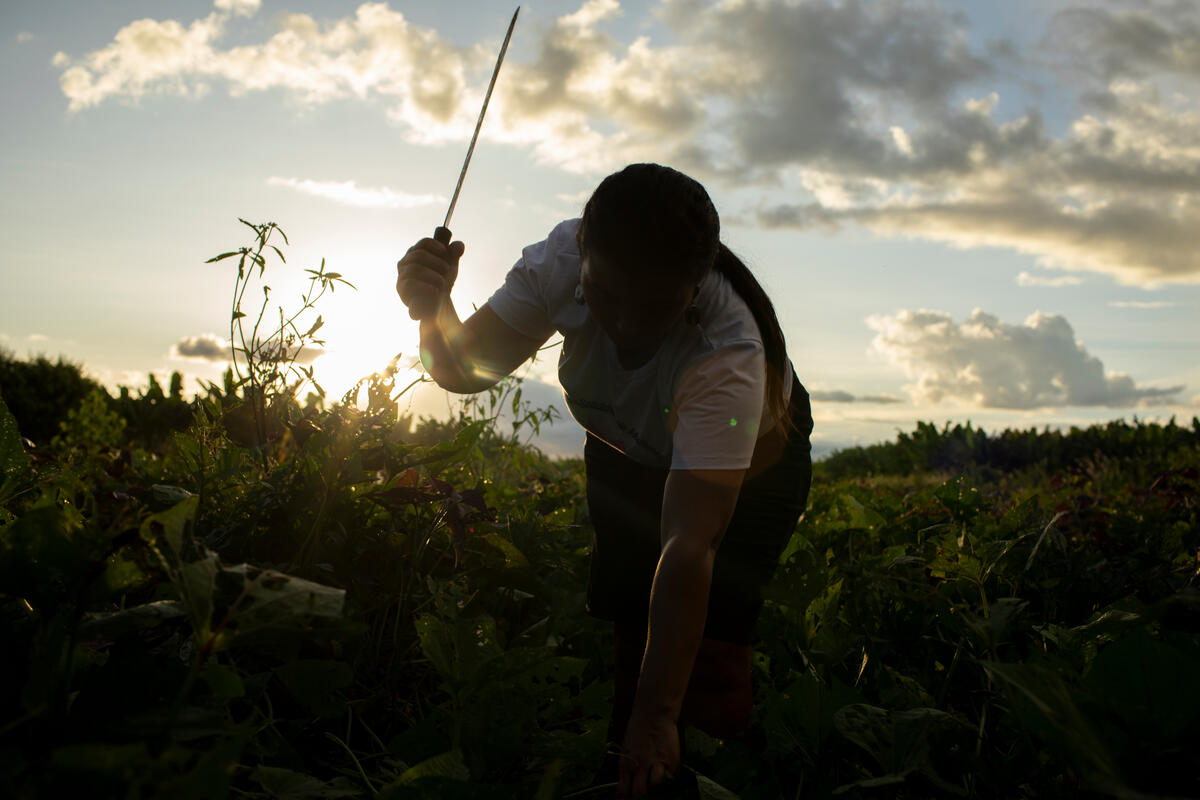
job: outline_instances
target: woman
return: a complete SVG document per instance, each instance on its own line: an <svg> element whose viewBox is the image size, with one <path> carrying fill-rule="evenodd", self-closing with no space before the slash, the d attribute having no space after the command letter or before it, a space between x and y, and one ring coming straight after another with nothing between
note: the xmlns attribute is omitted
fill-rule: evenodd
<svg viewBox="0 0 1200 800"><path fill-rule="evenodd" d="M722 738L746 729L752 700L750 658L764 587L806 503L811 473L809 436L812 423L807 393L794 375L772 304L747 268L719 240L719 218L703 186L684 174L656 164L634 164L604 180L589 199L581 219L560 223L543 242L527 247L499 290L464 323L448 298L465 245L423 239L398 262L397 292L420 324L422 359L433 378L450 392L471 393L486 389L528 359L557 330L564 338L558 373L570 411L587 431L585 451L589 511L595 530L588 591L588 613L614 623L616 674L610 741L621 742L620 794L642 794L679 768L682 726L693 725Z"/></svg>

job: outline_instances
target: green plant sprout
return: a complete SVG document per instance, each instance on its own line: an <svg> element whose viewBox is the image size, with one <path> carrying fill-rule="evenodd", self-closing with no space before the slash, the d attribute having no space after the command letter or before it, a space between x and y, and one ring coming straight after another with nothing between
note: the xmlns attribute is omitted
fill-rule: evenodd
<svg viewBox="0 0 1200 800"><path fill-rule="evenodd" d="M269 249L286 265L286 259L279 247L270 241L275 232L288 245L286 233L274 222L255 224L239 217L239 222L252 230L255 238L251 244L210 258L206 263L214 263L238 256L238 269L235 281L230 319L231 364L236 378L234 389L242 388L253 415L256 442L261 447L272 435L268 412L274 410L286 416L299 388L307 382L312 383L320 397L324 398L324 390L315 379L312 367L300 364L299 360L305 353L324 346L326 341L316 335L325 323L320 313L313 319L317 302L327 293L333 293L339 283L355 288L339 272L327 271L324 258L318 269L305 269L310 281L301 295L299 308L288 313L282 306L277 306L278 324L264 326L270 300L271 286L264 282L267 259L264 253ZM246 321L249 317L242 307L251 283L258 281L263 296L248 333Z"/></svg>

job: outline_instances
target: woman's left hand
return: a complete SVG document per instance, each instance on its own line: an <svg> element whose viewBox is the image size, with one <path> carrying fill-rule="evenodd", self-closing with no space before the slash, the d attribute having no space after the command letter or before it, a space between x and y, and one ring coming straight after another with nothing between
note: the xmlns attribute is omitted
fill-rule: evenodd
<svg viewBox="0 0 1200 800"><path fill-rule="evenodd" d="M640 714L635 710L629 721L624 739L617 796L621 798L638 797L647 794L652 786L657 786L677 771L680 765L680 745L675 721L664 715L652 715Z"/></svg>

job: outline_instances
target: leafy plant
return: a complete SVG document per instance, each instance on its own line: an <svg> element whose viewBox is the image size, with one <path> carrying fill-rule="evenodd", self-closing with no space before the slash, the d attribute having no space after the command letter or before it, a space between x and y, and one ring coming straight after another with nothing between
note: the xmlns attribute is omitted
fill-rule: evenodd
<svg viewBox="0 0 1200 800"><path fill-rule="evenodd" d="M286 245L288 236L273 222L257 224L238 218L240 222L255 233L252 244L214 256L207 264L238 257L238 264L230 316L230 340L232 351L232 367L237 380L234 387L243 388L253 416L255 441L260 446L281 431L270 423L269 410L286 412L298 389L306 382L311 382L323 398L324 392L314 379L312 367L302 366L302 359L326 343L317 335L325 323L320 313L313 318L317 302L326 294L334 292L338 283L355 288L337 272L326 271L324 258L317 269L304 269L309 276L307 287L302 291L299 309L287 311L278 305L268 321L271 287L264 282L268 249L286 264L282 250L269 240L277 233ZM252 283L261 290L262 300L252 317L242 308Z"/></svg>

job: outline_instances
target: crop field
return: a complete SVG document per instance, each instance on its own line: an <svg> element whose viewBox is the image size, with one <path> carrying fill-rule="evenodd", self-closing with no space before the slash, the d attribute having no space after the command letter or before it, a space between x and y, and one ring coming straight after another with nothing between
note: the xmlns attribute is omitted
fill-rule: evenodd
<svg viewBox="0 0 1200 800"><path fill-rule="evenodd" d="M612 795L613 786L587 788L603 757L611 694L611 629L584 614L590 530L582 462L550 460L522 441L549 416L524 404L515 378L474 399L450 422L397 418L395 373L375 374L339 403L296 403L287 358L255 359L252 343L245 368L191 401L157 384L112 398L67 365L3 359L0 455L0 795L15 798L592 798ZM921 426L892 443L842 452L818 464L809 504L770 584L754 657L755 703L750 730L725 741L688 731L686 766L700 777L701 796L719 798L933 798L1200 797L1200 420L1188 426L1119 423L1062 433ZM240 283L255 269L271 231L258 226L255 246L237 251ZM311 304L338 275L316 270ZM320 326L296 323L291 336L315 336ZM295 346L283 328L276 353ZM497 422L503 407L517 422Z"/></svg>

